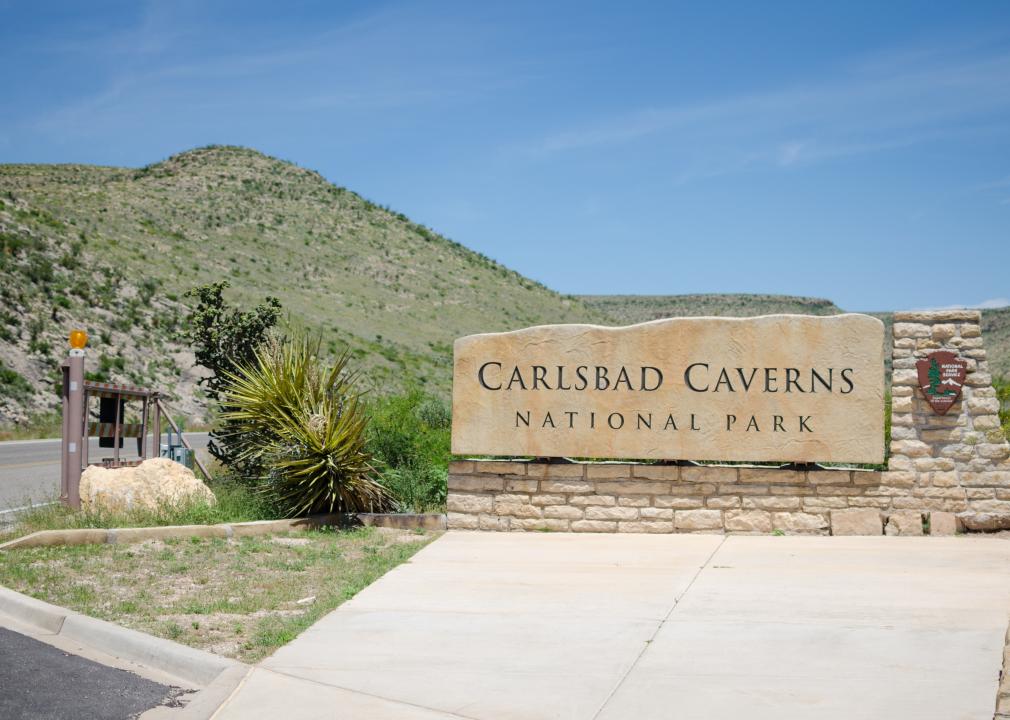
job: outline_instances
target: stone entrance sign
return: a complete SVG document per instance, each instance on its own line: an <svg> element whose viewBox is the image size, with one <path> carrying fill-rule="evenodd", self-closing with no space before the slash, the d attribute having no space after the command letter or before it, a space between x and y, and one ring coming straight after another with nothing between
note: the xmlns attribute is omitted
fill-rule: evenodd
<svg viewBox="0 0 1010 720"><path fill-rule="evenodd" d="M883 409L884 403L883 323L871 316L851 314L828 317L783 315L748 318L677 318L618 328L583 325L540 326L512 332L469 336L456 341L454 349L452 452L462 455L750 461L844 462L881 463L884 457Z"/></svg>

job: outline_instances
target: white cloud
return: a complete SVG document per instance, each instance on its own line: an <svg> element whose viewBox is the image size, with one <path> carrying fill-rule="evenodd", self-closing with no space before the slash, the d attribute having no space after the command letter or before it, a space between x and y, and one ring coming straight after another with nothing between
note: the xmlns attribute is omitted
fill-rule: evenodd
<svg viewBox="0 0 1010 720"><path fill-rule="evenodd" d="M992 113L1010 111L1010 53L982 48L969 58L963 53L939 55L935 52L916 52L914 64L899 54L894 62L852 63L847 71L806 86L771 88L767 91L678 104L643 107L610 117L583 122L520 145L517 150L532 157L584 150L598 151L636 142L649 142L692 167L690 175L703 178L711 170L720 175L728 168L746 169L756 163L784 168L839 157L876 152L959 136L973 136L994 131L987 123Z"/></svg>
<svg viewBox="0 0 1010 720"><path fill-rule="evenodd" d="M1001 308L1010 306L1010 298L993 298L984 301L975 306L977 309L990 309Z"/></svg>
<svg viewBox="0 0 1010 720"><path fill-rule="evenodd" d="M938 310L971 309L997 309L1006 307L1010 307L1010 298L992 298L974 305L966 304L958 304L935 307L929 307L913 308L913 310L923 311Z"/></svg>
<svg viewBox="0 0 1010 720"><path fill-rule="evenodd" d="M102 56L101 68L112 66L99 90L41 110L30 117L30 126L54 136L89 135L111 128L144 123L149 117L185 108L187 114L219 119L251 113L284 113L292 115L432 106L458 98L490 94L521 70L505 61L492 68L467 61L479 48L480 26L450 18L426 18L405 7L373 9L308 35L280 27L266 39L249 30L250 43L215 43L212 26L202 27L192 13L144 15L131 27L55 46L60 52ZM177 38L187 38L190 44L177 48L171 43ZM448 49L435 54L431 48Z"/></svg>

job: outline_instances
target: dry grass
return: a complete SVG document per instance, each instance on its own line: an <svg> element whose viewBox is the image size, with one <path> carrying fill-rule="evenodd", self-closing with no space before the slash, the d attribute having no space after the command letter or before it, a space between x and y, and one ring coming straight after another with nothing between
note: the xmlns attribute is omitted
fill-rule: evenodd
<svg viewBox="0 0 1010 720"><path fill-rule="evenodd" d="M242 661L255 662L296 637L304 629L429 543L437 535L423 532L362 528L351 530L229 540L196 538L185 541L152 541L136 545L105 545L27 549L0 554L0 584L40 599L102 619Z"/></svg>

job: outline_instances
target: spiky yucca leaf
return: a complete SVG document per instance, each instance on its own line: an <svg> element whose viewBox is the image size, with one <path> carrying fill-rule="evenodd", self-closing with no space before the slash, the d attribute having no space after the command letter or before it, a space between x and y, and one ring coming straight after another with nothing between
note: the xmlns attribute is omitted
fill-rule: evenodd
<svg viewBox="0 0 1010 720"><path fill-rule="evenodd" d="M323 512L383 511L392 503L386 490L371 478L370 457L365 448L367 419L355 385L355 375L346 372L347 356L342 354L332 365L326 365L319 359L319 342L304 337L272 342L257 352L254 362L229 373L229 384L224 393L222 419L228 422L239 461L261 468L263 487L290 517Z"/></svg>

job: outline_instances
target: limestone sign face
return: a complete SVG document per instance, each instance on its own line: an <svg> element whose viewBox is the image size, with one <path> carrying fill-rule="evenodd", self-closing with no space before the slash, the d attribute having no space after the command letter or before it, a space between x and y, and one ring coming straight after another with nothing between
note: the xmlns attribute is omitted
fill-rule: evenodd
<svg viewBox="0 0 1010 720"><path fill-rule="evenodd" d="M677 318L618 328L583 325L540 326L512 332L469 336L457 340L454 347L452 452L463 455L751 461L844 462L882 463L884 398L883 323L869 316L852 314L827 317L783 315L748 318Z"/></svg>
<svg viewBox="0 0 1010 720"><path fill-rule="evenodd" d="M967 364L953 353L946 351L931 352L925 359L917 361L916 367L919 384L925 398L936 414L944 415L950 409L960 396L966 378Z"/></svg>

